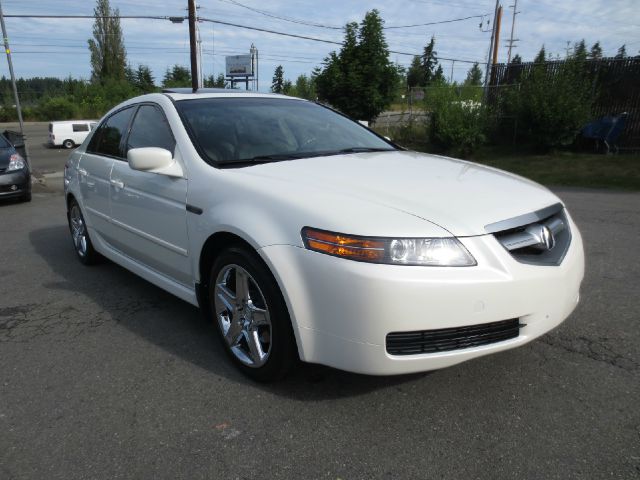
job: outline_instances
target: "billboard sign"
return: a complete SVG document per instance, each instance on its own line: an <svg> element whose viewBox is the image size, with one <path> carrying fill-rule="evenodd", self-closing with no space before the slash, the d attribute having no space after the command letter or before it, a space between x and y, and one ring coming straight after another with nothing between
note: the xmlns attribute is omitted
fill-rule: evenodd
<svg viewBox="0 0 640 480"><path fill-rule="evenodd" d="M241 77L253 76L251 55L238 55L234 56L225 56L226 64L226 77L242 76Z"/></svg>

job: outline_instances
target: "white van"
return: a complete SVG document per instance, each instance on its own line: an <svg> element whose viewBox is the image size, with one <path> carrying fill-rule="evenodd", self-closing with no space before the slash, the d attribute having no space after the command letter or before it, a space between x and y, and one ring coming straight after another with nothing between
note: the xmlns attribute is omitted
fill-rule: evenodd
<svg viewBox="0 0 640 480"><path fill-rule="evenodd" d="M81 144L90 132L97 125L97 121L93 120L73 120L69 121L58 121L49 123L49 145L54 146L62 146L69 149Z"/></svg>

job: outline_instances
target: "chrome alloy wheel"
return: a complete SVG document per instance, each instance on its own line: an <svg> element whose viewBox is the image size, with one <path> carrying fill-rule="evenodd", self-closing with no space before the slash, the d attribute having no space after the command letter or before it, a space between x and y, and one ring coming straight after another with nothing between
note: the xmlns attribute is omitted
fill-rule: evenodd
<svg viewBox="0 0 640 480"><path fill-rule="evenodd" d="M270 319L269 310L264 297L257 283L248 271L236 264L228 264L221 269L216 279L214 294L214 303L217 320L226 342L234 356L245 365L254 368L262 367L268 359L271 349L272 324Z"/></svg>
<svg viewBox="0 0 640 480"><path fill-rule="evenodd" d="M69 215L70 221L71 232L73 240L77 253L82 257L86 257L88 248L87 241L87 233L85 224L79 208L75 203L72 207Z"/></svg>

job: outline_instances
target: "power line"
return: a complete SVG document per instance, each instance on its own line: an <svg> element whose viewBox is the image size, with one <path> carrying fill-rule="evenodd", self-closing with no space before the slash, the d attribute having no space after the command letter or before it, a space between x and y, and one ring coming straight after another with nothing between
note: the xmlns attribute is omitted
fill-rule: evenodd
<svg viewBox="0 0 640 480"><path fill-rule="evenodd" d="M268 17L302 25L335 30L342 30L345 26L337 26L327 25L275 14L267 11L258 9L241 3L235 0L219 0L219 1L235 5L241 7ZM469 16L460 18L417 24L390 26L383 26L383 29L394 29L409 28L442 24L464 21L471 19L479 18L481 19L490 14L486 14Z"/></svg>
<svg viewBox="0 0 640 480"><path fill-rule="evenodd" d="M443 24L465 21L471 19L479 18L484 21L484 17L490 14L483 14L481 15L474 15L465 17L446 20L425 23L419 24L406 25L394 26L386 26L382 28L387 29L392 29L409 28L425 26L429 26Z"/></svg>
<svg viewBox="0 0 640 480"><path fill-rule="evenodd" d="M258 9L241 3L234 0L219 0L219 1L237 6L271 18L277 19L288 22L321 28L337 30L341 30L345 27L341 26L333 26L297 19L291 17L287 17L279 15L263 10Z"/></svg>
<svg viewBox="0 0 640 480"><path fill-rule="evenodd" d="M168 20L175 22L184 20L187 17L157 16L132 15L124 16L107 16L81 15L37 15L13 14L4 16L7 18L29 18L80 19L110 18L133 19L143 19ZM301 35L245 25L202 17L197 17L199 21L206 22L239 28L266 33L317 42L343 46L342 42L303 35ZM440 60L453 61L472 64L475 63L485 63L476 61L441 57L439 57ZM404 55L409 56L419 56L419 53L412 53L393 50L389 50L390 54Z"/></svg>

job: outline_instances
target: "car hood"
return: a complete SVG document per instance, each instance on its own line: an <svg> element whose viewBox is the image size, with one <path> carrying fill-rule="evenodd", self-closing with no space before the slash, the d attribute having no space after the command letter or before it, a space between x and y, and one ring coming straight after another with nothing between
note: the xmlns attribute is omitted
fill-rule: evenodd
<svg viewBox="0 0 640 480"><path fill-rule="evenodd" d="M297 187L317 188L392 208L421 218L438 225L456 236L471 236L485 234L486 225L535 211L559 202L558 198L547 189L527 179L496 169L465 161L434 155L403 151L362 153L310 158L264 164L242 169L242 173L253 176L268 177L293 184ZM296 198L296 202L302 202L305 198Z"/></svg>

